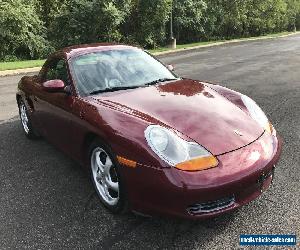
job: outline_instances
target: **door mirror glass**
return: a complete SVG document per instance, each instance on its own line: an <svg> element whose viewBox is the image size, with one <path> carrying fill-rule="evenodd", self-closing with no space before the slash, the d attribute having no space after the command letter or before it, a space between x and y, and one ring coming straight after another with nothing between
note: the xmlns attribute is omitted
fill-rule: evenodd
<svg viewBox="0 0 300 250"><path fill-rule="evenodd" d="M43 87L45 91L50 92L64 92L65 85L63 81L58 79L54 80L50 80L43 83Z"/></svg>

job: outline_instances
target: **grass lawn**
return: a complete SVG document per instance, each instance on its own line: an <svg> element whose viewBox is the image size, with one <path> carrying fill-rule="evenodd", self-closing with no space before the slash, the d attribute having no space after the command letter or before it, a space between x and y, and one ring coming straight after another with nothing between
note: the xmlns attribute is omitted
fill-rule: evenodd
<svg viewBox="0 0 300 250"><path fill-rule="evenodd" d="M39 67L43 65L45 61L46 60L29 60L27 61L3 62L0 62L0 71L8 70L21 69L26 68ZM216 41L200 42L188 44L177 45L177 48L174 50L185 49L195 47L199 47L211 44L229 41L231 40L218 40ZM252 39L275 38L280 36L290 34L294 32L282 32L280 33L270 34L268 35L257 37L242 38L238 39L234 39L232 40L239 41L240 41ZM160 48L149 50L150 53L157 53L166 51L170 50L172 50L166 47L160 47Z"/></svg>
<svg viewBox="0 0 300 250"><path fill-rule="evenodd" d="M19 69L26 68L39 67L43 65L45 61L46 60L27 60L29 61L24 61L6 62L0 62L0 71L8 70Z"/></svg>
<svg viewBox="0 0 300 250"><path fill-rule="evenodd" d="M209 44L213 44L217 42L221 42L225 40L219 40L217 41L213 41L201 42L186 44L177 44L176 49L174 50L189 48L201 46L207 45ZM157 53L171 50L173 50L167 47L160 47L160 48L148 50L151 53Z"/></svg>

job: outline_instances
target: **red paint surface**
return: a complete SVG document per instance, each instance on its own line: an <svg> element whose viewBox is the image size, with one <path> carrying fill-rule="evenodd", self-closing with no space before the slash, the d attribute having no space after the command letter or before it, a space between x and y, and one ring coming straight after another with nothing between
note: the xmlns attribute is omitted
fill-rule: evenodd
<svg viewBox="0 0 300 250"><path fill-rule="evenodd" d="M234 209L256 198L260 193L260 185L256 182L262 173L270 171L277 162L281 152L281 144L275 132L271 135L264 131L248 114L240 99L240 94L223 87L186 79L160 85L102 94L83 98L77 95L72 76L70 78L73 91L70 96L63 93L48 93L43 88L43 75L47 68L47 62L37 77L22 77L17 95L23 98L30 111L30 117L33 124L43 136L73 158L83 165L87 165L87 148L93 137L99 137L111 148L115 154L138 162L138 166L134 168L121 167L121 174L125 181L129 200L132 209L144 213L151 214L155 213L192 218L205 218ZM144 132L149 124L159 124L178 131L185 140L193 140L204 146L218 158L220 164L215 168L197 172L186 172L170 167L152 152L144 137ZM187 213L187 206L197 203L211 201L230 196L234 194L236 201L232 207L210 214L194 216ZM106 49L124 49L128 46L112 46L86 45L86 46L68 48L54 54L50 58L57 57L67 59L83 54ZM239 136L233 132L237 129L244 135Z"/></svg>

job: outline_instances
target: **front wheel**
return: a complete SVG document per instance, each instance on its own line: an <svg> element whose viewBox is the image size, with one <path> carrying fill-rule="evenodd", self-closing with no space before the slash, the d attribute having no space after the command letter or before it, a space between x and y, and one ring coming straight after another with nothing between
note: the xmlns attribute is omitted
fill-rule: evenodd
<svg viewBox="0 0 300 250"><path fill-rule="evenodd" d="M19 100L18 103L19 110L19 114L22 126L26 136L30 139L34 139L38 137L34 130L29 117L27 108L25 104L22 100Z"/></svg>
<svg viewBox="0 0 300 250"><path fill-rule="evenodd" d="M90 152L90 160L91 178L97 194L104 206L114 213L119 213L127 211L127 202L125 196L125 189L123 184L121 178L119 171L119 166L111 150L102 143L97 140L91 145L89 152Z"/></svg>

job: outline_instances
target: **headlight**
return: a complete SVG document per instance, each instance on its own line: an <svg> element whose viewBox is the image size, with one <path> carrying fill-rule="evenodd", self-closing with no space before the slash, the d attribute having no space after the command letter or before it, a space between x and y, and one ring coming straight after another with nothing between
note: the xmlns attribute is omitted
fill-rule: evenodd
<svg viewBox="0 0 300 250"><path fill-rule="evenodd" d="M267 117L260 107L250 98L248 96L242 95L241 99L248 110L252 118L263 128L270 133L272 133L272 130L273 128Z"/></svg>
<svg viewBox="0 0 300 250"><path fill-rule="evenodd" d="M189 171L195 171L207 169L218 166L218 160L209 152L204 148L198 144L194 142L188 142L181 138L174 132L168 129L161 126L155 125L150 125L145 131L145 137L149 145L154 152L164 161L170 165L182 170Z"/></svg>

